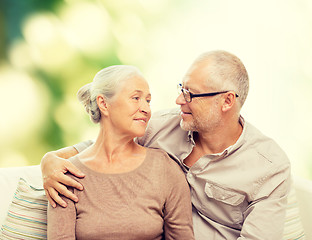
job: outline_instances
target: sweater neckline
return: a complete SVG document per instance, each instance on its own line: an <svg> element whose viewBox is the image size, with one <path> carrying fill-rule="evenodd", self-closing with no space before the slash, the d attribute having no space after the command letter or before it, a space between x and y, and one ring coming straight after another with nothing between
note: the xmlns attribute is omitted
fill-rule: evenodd
<svg viewBox="0 0 312 240"><path fill-rule="evenodd" d="M104 173L96 171L92 169L87 166L79 159L79 155L74 156L71 160L72 162L76 164L79 169L85 173L90 173L94 175L103 176L123 176L135 173L135 172L140 171L140 169L144 168L144 167L147 163L152 150L148 148L147 148L145 157L141 164L139 165L134 169L126 172L118 173Z"/></svg>

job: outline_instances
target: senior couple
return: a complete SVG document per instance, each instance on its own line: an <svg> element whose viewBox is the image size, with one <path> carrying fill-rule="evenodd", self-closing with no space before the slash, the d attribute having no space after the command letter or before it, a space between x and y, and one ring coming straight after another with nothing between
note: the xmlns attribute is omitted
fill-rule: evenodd
<svg viewBox="0 0 312 240"><path fill-rule="evenodd" d="M151 98L148 83L135 67L122 65L105 68L96 74L92 82L78 90L78 99L83 103L92 121L99 124L99 133L96 140L79 143L74 146L47 153L42 160L42 167L45 190L51 205L48 210L48 239L146 239L205 240L264 239L277 240L282 238L288 191L290 187L290 163L282 149L271 139L265 136L240 115L240 111L247 97L249 86L248 74L242 62L234 55L225 51L210 51L202 54L193 62L179 86L179 94L176 101L180 108L157 112L151 116L150 104Z"/></svg>

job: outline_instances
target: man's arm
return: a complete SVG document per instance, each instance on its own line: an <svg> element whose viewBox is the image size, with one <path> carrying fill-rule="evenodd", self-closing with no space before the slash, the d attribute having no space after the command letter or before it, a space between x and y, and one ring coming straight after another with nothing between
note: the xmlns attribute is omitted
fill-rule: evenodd
<svg viewBox="0 0 312 240"><path fill-rule="evenodd" d="M245 220L241 232L241 234L238 240L249 239L255 240L270 239L282 239L284 227L287 203L287 199L291 184L290 169L289 165L285 165L287 166L281 167L280 172L274 174L269 177L267 181L264 183L262 188L265 189L274 188L269 194L265 191L266 193L258 194L264 197L259 198L250 204L250 205L244 214ZM268 195L265 197L263 196Z"/></svg>
<svg viewBox="0 0 312 240"><path fill-rule="evenodd" d="M41 161L41 166L43 181L43 185L48 199L51 205L55 208L57 203L63 207L67 206L66 202L62 200L62 198L58 195L60 194L76 202L78 201L78 197L68 190L66 186L70 186L82 190L83 186L79 183L65 174L67 171L74 175L78 177L84 177L84 174L70 162L65 160L75 155L79 152L72 146L60 149L56 151L49 152L45 154Z"/></svg>

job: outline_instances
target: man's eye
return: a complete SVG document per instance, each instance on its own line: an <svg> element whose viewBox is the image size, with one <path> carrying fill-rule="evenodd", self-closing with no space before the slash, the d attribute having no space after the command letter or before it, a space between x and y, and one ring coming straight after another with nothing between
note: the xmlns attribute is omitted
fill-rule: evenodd
<svg viewBox="0 0 312 240"><path fill-rule="evenodd" d="M149 99L145 100L148 101L146 102L150 104L151 100Z"/></svg>
<svg viewBox="0 0 312 240"><path fill-rule="evenodd" d="M140 97L133 97L133 99L137 101L140 100Z"/></svg>

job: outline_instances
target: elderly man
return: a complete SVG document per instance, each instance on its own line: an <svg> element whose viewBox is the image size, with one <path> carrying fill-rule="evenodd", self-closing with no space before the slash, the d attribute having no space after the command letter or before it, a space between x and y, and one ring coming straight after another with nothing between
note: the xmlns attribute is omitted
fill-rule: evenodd
<svg viewBox="0 0 312 240"><path fill-rule="evenodd" d="M248 94L249 84L248 74L243 64L236 56L224 51L212 51L200 55L191 66L179 87L179 95L176 102L181 108L158 112L153 115L145 135L137 141L141 144L148 147L164 149L178 163L184 171L191 190L191 196L193 207L193 219L195 238L199 240L265 239L276 240L282 238L287 197L290 186L290 163L282 149L271 139L265 136L242 117L240 111ZM45 188L50 202L55 205L53 199L58 203L65 206L58 194L58 192L76 201L78 200L63 184L82 189L81 185L63 174L68 171L77 176L84 177L81 172L64 159L80 152L93 142L89 141L46 154L42 161L42 165Z"/></svg>

